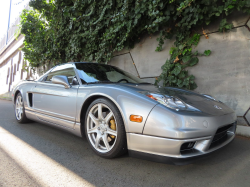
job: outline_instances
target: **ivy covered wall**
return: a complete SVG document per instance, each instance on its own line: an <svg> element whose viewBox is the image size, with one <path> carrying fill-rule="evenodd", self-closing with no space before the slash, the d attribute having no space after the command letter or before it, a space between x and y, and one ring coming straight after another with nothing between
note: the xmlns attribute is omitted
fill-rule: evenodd
<svg viewBox="0 0 250 187"><path fill-rule="evenodd" d="M240 77L230 75L230 67L236 69L242 66L245 72L249 67L247 63L243 64L241 58L248 58L245 53L240 57L241 51L246 50L248 30L245 26L250 12L250 0L172 0L106 0L102 1L88 0L31 0L30 5L33 9L23 12L20 30L25 36L23 51L25 52L25 59L30 62L30 66L35 67L51 64L56 64L71 61L93 61L101 63L109 63L120 66L141 77L165 86L176 86L181 88L194 89L212 94L214 93L236 110L239 116L246 116L243 111L249 108L242 98L248 91L248 86L239 87L242 82L247 85L248 74L239 69ZM236 86L237 90L243 89L247 92L234 93L232 85ZM238 61L230 59L227 53L234 54ZM221 89L221 93L228 93L223 97L216 91L216 87ZM242 81L236 82L241 77ZM227 83L230 78L232 83ZM216 39L212 39L217 35Z"/></svg>
<svg viewBox="0 0 250 187"><path fill-rule="evenodd" d="M220 20L219 20L214 24L203 28L206 32L208 36L201 36L199 44L193 49L199 52L209 49L212 51L210 57L203 56L199 57L199 63L195 66L187 68L188 72L196 77L196 82L198 86L195 90L196 91L209 94L224 102L236 111L238 118L238 124L245 125L250 125L250 114L249 110L250 104L250 32L247 24L250 17L249 15L238 12L233 15L229 19L233 26L231 31L222 33L218 31ZM115 53L109 64L114 65L126 70L143 79L152 83L158 78L162 71L161 67L171 55L169 53L170 49L174 46L174 39L166 41L161 52L155 52L155 48L158 44L156 38L160 35L146 35L140 43L136 44L134 48L130 50L123 50L118 53ZM162 85L162 81L158 84Z"/></svg>
<svg viewBox="0 0 250 187"><path fill-rule="evenodd" d="M25 57L30 63L31 66L36 67L40 65L52 63L56 64L71 61L95 61L99 63L107 63L112 57L114 52L120 51L125 48L132 49L136 45L144 41L144 35L151 35L160 34L155 39L159 43L155 46L155 51L159 51L163 50L163 46L170 38L174 39L174 44L170 50L170 57L165 59L161 74L156 82L156 85L161 80L164 86L176 86L181 88L194 89L198 86L195 82L195 76L188 73L187 68L195 66L199 61L199 57L210 55L211 50L207 49L198 52L195 48L199 42L201 34L207 35L206 31L202 28L220 19L219 26L219 32L226 32L234 26L228 21L228 17L237 11L250 14L250 0L168 0L105 0L101 1L91 0L31 0L29 4L32 9L23 11L20 32L25 35L24 47ZM156 57L154 62L158 62ZM153 67L158 64L152 64Z"/></svg>

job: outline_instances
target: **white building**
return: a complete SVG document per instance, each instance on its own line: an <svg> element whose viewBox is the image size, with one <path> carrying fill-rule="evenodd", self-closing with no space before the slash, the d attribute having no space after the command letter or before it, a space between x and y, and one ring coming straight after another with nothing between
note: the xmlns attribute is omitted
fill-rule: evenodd
<svg viewBox="0 0 250 187"><path fill-rule="evenodd" d="M38 76L38 74L33 72L28 66L28 62L25 61L23 52L19 49L23 47L24 36L20 35L17 39L15 35L17 33L19 22L20 24L20 16L21 12L24 8L28 8L27 2L30 0L17 1L15 0L10 1L11 5L8 12L9 16L9 28L10 29L6 29L6 33L2 36L0 36L0 91L0 95L6 94L7 97L15 84L16 85L19 81L29 79L36 79ZM6 18L6 14L4 17ZM5 26L2 27L5 28ZM7 24L6 27L7 28Z"/></svg>

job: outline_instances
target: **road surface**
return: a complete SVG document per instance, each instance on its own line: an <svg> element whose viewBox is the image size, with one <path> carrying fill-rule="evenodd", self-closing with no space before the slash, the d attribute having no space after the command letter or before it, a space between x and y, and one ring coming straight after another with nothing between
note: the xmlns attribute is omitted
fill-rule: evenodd
<svg viewBox="0 0 250 187"><path fill-rule="evenodd" d="M189 165L179 166L158 163L132 158L127 155L116 159L103 159L94 154L90 148L85 138L80 138L66 132L38 123L18 124L15 119L13 106L10 101L0 100L0 185L5 187L14 186L68 186L72 187L83 186L105 186L109 187L116 186L124 186L128 187L135 186L166 186L173 187L175 186L196 187L206 186L210 187L229 186L250 186L250 141L248 138L238 137L230 144L224 148L216 152L209 157Z"/></svg>

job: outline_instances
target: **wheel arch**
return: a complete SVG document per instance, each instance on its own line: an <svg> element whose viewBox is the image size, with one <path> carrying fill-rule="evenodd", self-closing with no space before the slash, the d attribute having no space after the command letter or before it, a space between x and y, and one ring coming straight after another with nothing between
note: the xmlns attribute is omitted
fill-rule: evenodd
<svg viewBox="0 0 250 187"><path fill-rule="evenodd" d="M16 90L14 96L14 104L16 102L16 98L19 92L20 93L22 94L20 90Z"/></svg>
<svg viewBox="0 0 250 187"><path fill-rule="evenodd" d="M82 136L85 135L84 127L85 123L85 116L88 108L91 103L95 100L99 98L103 98L107 99L113 103L118 109L122 117L125 128L126 131L126 128L124 116L122 111L117 102L111 97L105 94L100 94L100 93L98 94L90 95L84 102L81 108L80 117L80 128Z"/></svg>

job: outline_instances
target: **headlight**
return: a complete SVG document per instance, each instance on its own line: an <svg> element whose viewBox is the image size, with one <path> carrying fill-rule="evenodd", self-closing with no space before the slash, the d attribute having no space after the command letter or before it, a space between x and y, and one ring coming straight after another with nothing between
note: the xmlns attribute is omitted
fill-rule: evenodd
<svg viewBox="0 0 250 187"><path fill-rule="evenodd" d="M200 110L192 106L187 104L178 98L173 96L163 95L158 93L142 92L138 92L140 93L156 101L157 101L167 107L173 109L177 111L182 110L196 111L200 111Z"/></svg>

